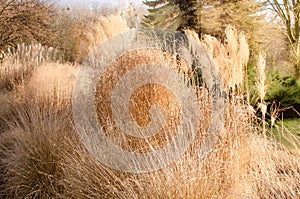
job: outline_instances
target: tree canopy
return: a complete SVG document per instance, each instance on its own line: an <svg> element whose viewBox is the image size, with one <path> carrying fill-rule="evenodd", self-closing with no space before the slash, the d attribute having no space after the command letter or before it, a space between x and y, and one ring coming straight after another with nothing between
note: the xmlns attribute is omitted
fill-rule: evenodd
<svg viewBox="0 0 300 199"><path fill-rule="evenodd" d="M54 14L50 7L45 1L33 0L22 1L16 0L0 0L0 50L5 50L11 47L15 47L19 43L30 43L34 41L47 45L51 43L52 39L49 33L52 31L51 27L53 22L51 19L53 18Z"/></svg>
<svg viewBox="0 0 300 199"><path fill-rule="evenodd" d="M285 34L290 46L292 58L292 60L295 70L295 75L297 79L300 79L300 0L267 0L270 5L273 11L275 11L282 21L284 26Z"/></svg>
<svg viewBox="0 0 300 199"><path fill-rule="evenodd" d="M201 1L201 3L196 0L158 0L154 1L144 1L144 4L150 7L148 15L144 16L142 23L143 26L150 27L165 28L175 30L179 30L187 28L194 30L199 34L201 33L201 29L199 17L200 17L198 11L200 6L204 5L206 1Z"/></svg>
<svg viewBox="0 0 300 199"><path fill-rule="evenodd" d="M204 34L209 34L221 39L225 38L224 31L228 25L234 25L239 31L243 31L250 42L249 45L254 53L259 51L259 31L262 26L263 17L260 13L264 4L260 3L255 0L249 0L245 1L241 0L223 0L219 1L213 0L205 0L201 1L193 0L154 0L150 1L144 1L145 5L149 6L149 14L144 17L142 24L146 27L166 28L175 30L190 29L195 30L200 37Z"/></svg>

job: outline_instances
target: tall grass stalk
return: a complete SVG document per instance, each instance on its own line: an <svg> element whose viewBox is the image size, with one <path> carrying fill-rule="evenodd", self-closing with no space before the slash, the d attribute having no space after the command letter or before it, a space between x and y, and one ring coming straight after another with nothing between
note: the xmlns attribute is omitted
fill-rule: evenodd
<svg viewBox="0 0 300 199"><path fill-rule="evenodd" d="M216 38L209 35L204 35L202 42L198 39L199 45L204 45L211 58L212 58L219 69L225 87L228 92L232 92L232 94L242 94L242 90L245 82L246 76L246 69L249 59L249 47L245 37L243 33L239 32L232 26L228 26L225 31L226 38L224 44ZM189 36L194 33L189 32ZM194 38L198 36L193 36Z"/></svg>
<svg viewBox="0 0 300 199"><path fill-rule="evenodd" d="M261 52L258 57L257 66L257 74L258 74L256 82L256 88L257 88L260 100L260 102L259 107L262 113L262 117L263 133L265 137L266 135L266 120L267 106L264 99L265 99L266 91L266 83L265 85L266 77L265 73L266 67L266 57L265 53Z"/></svg>

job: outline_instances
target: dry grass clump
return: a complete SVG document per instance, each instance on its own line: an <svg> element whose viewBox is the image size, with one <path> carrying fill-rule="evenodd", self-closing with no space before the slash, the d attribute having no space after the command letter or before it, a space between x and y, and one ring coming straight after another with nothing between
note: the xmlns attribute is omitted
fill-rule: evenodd
<svg viewBox="0 0 300 199"><path fill-rule="evenodd" d="M73 126L71 95L72 85L78 70L73 66L52 63L48 63L32 71L32 75L21 88L10 97L0 95L0 198L7 198L297 198L300 193L300 171L299 156L293 154L273 141L260 135L261 131L255 123L255 118L252 107L242 101L238 101L234 98L227 104L225 126L214 149L205 157L199 157L199 149L210 125L211 109L209 105L207 91L203 89L197 89L201 111L201 119L200 129L192 145L182 157L167 167L154 172L141 174L132 174L114 170L98 162L83 146ZM109 118L111 113L108 101L101 101L101 97L110 96L115 82L131 67L148 62L155 63L166 60L169 65L173 65L174 59L166 59L163 54L153 51L142 50L127 53L112 63L104 76L100 77L96 95L99 105L96 109L100 123L104 121L103 115ZM169 92L163 93L163 97L158 96L154 91L162 91L159 87L150 86L143 92L138 89L132 98L132 105L131 110L138 123L143 126L149 122L149 113L147 109L153 104L152 100L157 100L167 108L171 108L167 101ZM138 143L134 148L144 148L146 143ZM120 107L124 107L125 102L120 101Z"/></svg>
<svg viewBox="0 0 300 199"><path fill-rule="evenodd" d="M112 109L111 105L112 101L112 94L118 81L123 77L126 72L147 64L152 65L163 64L164 66L174 70L178 70L176 63L176 59L167 53L162 53L161 51L152 49L141 50L128 52L117 58L112 62L101 76L97 85L96 99L96 107L99 124L105 131L108 138L112 140L126 150L138 152L149 152L154 149L156 150L164 146L173 136L177 134L177 128L181 119L180 109L180 105L178 100L172 91L165 87L159 84L151 83L145 85L135 90L131 97L127 107L124 107L127 102L121 102L119 108L122 109L128 108L134 121L141 127L146 128L152 121L149 110L154 104L163 107L166 118L166 122L157 134L157 135L149 137L149 139L143 139L127 135L120 128L114 119L112 113ZM161 77L166 79L168 74L161 74ZM182 61L182 65L188 65ZM134 80L126 80L130 82ZM126 90L130 88L123 88Z"/></svg>
<svg viewBox="0 0 300 199"><path fill-rule="evenodd" d="M73 197L78 198L139 198L143 197L148 198L241 198L295 198L299 192L299 178L300 172L299 157L293 155L285 149L279 147L275 143L256 134L250 122L251 116L243 104L237 103L233 106L228 107L228 115L226 128L220 137L217 145L209 155L201 159L193 153L188 152L181 158L168 167L155 172L143 174L132 174L119 172L102 165L93 158L80 143L73 129L69 109L64 112L56 112L57 107L49 105L37 108L35 104L28 104L17 107L19 121L14 124L10 122L10 130L1 135L1 178L3 182L1 196L11 198L37 197L42 198L69 198ZM9 121L15 121L14 117ZM201 140L197 139L196 144Z"/></svg>
<svg viewBox="0 0 300 199"><path fill-rule="evenodd" d="M0 91L2 93L0 99L0 154L1 158L0 165L0 198L53 198L60 197L63 186L59 180L62 176L60 164L61 160L60 151L66 149L64 146L65 138L74 135L74 131L71 131L71 99L72 89L76 74L77 69L71 65L52 62L47 58L46 48L41 47L37 54L33 53L34 47L24 47L23 51L17 51L9 56L5 57L2 67L0 84L5 86ZM10 90L5 81L10 81L14 87ZM21 81L17 81L19 77Z"/></svg>
<svg viewBox="0 0 300 199"><path fill-rule="evenodd" d="M243 87L247 64L249 60L249 47L246 39L243 33L239 33L233 26L228 26L225 31L226 38L224 44L216 38L209 35L204 35L203 39L201 42L194 32L190 31L186 31L187 35L199 44L204 46L217 67L219 68L220 74L222 78L224 86L227 90L227 91L231 90L239 93ZM238 90L234 89L238 88Z"/></svg>
<svg viewBox="0 0 300 199"><path fill-rule="evenodd" d="M253 151L253 159L251 164L252 168L251 173L254 177L255 182L254 187L255 194L260 198L297 198L300 193L300 172L299 155L292 154L287 148L282 148L282 146L278 146L272 139L272 141L257 137L257 138L251 140L249 150Z"/></svg>
<svg viewBox="0 0 300 199"><path fill-rule="evenodd" d="M1 96L0 104L1 108L0 117L0 154L1 158L0 165L1 171L0 176L1 198L61 198L64 186L63 181L63 174L61 170L62 158L61 154L63 150L68 150L66 146L66 140L71 139L75 136L72 126L71 101L73 85L77 69L71 65L52 63L48 62L39 67L34 69L31 76L24 85L18 87L16 91Z"/></svg>
<svg viewBox="0 0 300 199"><path fill-rule="evenodd" d="M31 77L23 88L18 90L24 97L31 98L41 102L42 104L45 100L49 101L53 101L57 103L59 102L62 103L67 100L71 100L73 90L73 86L75 82L79 68L75 66L68 64L64 64L54 63L48 62L41 65L35 70L33 72Z"/></svg>
<svg viewBox="0 0 300 199"><path fill-rule="evenodd" d="M65 140L74 137L75 133L72 129L71 98L72 90L74 79L70 78L70 74L75 75L76 69L69 65L63 65L55 63L47 63L42 66L33 70L31 78L27 79L24 85L19 86L16 91L1 95L0 104L1 108L0 115L0 157L1 155L0 167L1 171L0 176L0 198L60 198L64 187L62 183L63 177L60 166L62 162L61 151L66 150L65 144Z"/></svg>
<svg viewBox="0 0 300 199"><path fill-rule="evenodd" d="M21 43L17 48L8 50L8 53L4 53L4 58L0 65L0 93L6 96L14 96L18 98L22 98L26 97L32 100L44 99L53 100L59 100L64 101L67 97L70 101L74 82L76 78L77 72L78 71L77 67L67 63L63 64L58 62L57 50L39 44L27 46ZM28 99L22 99L26 101Z"/></svg>
<svg viewBox="0 0 300 199"><path fill-rule="evenodd" d="M83 34L83 37L80 44L80 49L77 62L82 62L90 53L104 41L118 34L126 31L130 29L127 25L126 19L119 15L110 15L112 16L102 17L102 16L94 22L90 24L90 26L87 31Z"/></svg>
<svg viewBox="0 0 300 199"><path fill-rule="evenodd" d="M23 43L16 45L16 48L10 48L6 53L2 53L3 58L2 62L10 62L10 64L26 65L26 63L33 63L36 65L46 62L52 61L56 61L59 59L58 52L55 48L51 47L44 46L39 43L37 44L26 45Z"/></svg>
<svg viewBox="0 0 300 199"><path fill-rule="evenodd" d="M62 168L64 175L64 182L65 188L64 197L67 198L137 198L142 196L142 193L138 193L136 187L140 186L139 182L135 181L134 175L132 175L114 170L101 164L93 157L87 151L84 147L80 144L78 139L67 139L67 145L70 150L63 150L62 156L64 159L63 163Z"/></svg>
<svg viewBox="0 0 300 199"><path fill-rule="evenodd" d="M1 55L3 58L0 63L0 92L6 92L11 91L15 89L19 86L24 84L30 77L35 69L36 68L43 63L54 61L58 60L57 54L57 50L51 47L42 46L41 44L33 44L31 45L19 44L16 49L8 49L8 53L2 53Z"/></svg>
<svg viewBox="0 0 300 199"><path fill-rule="evenodd" d="M10 118L6 118L10 129L0 133L0 151L1 161L0 160L1 173L0 178L2 182L0 194L2 198L57 198L61 195L63 186L61 183L63 177L60 164L61 164L60 150L66 150L64 143L65 137L70 135L68 126L71 121L61 115L55 115L56 110L53 106L54 110L44 109L33 103L18 104L16 101L11 106L18 106L14 113Z"/></svg>

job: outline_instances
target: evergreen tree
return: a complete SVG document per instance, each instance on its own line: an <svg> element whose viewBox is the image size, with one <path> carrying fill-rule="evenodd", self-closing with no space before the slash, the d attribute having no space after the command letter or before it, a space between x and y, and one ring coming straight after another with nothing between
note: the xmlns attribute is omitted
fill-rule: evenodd
<svg viewBox="0 0 300 199"><path fill-rule="evenodd" d="M143 26L148 27L164 28L174 30L181 30L186 28L194 30L199 34L201 34L201 30L199 16L197 12L200 5L203 5L204 1L200 1L203 2L199 4L197 0L157 0L153 1L144 1L144 4L150 7L148 15L144 16L142 23Z"/></svg>
<svg viewBox="0 0 300 199"><path fill-rule="evenodd" d="M175 30L181 30L186 28L191 29L196 31L201 38L201 34L209 34L221 39L225 38L224 31L229 24L235 26L238 31L243 31L250 42L250 48L255 55L259 50L260 38L260 34L262 27L262 22L263 16L259 14L263 7L263 3L259 3L255 0L154 0L150 1L144 1L144 4L150 7L148 10L149 14L145 16L141 24L146 27L150 27L163 28Z"/></svg>

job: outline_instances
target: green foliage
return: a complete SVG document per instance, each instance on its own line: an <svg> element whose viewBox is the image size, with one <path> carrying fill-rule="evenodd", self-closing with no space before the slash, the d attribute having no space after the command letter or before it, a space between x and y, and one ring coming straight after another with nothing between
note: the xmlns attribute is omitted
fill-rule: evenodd
<svg viewBox="0 0 300 199"><path fill-rule="evenodd" d="M228 25L232 25L239 31L244 32L249 43L249 45L253 56L259 53L259 47L263 40L261 32L264 27L262 11L264 4L254 0L244 1L240 0L234 1L225 1L205 0L201 1L189 0L155 0L153 1L144 1L144 4L148 6L149 14L143 17L142 25L146 27L165 28L175 30L190 29L195 31L200 37L204 34L212 35L224 41L225 37L224 31Z"/></svg>
<svg viewBox="0 0 300 199"><path fill-rule="evenodd" d="M300 86L295 77L289 76L281 76L278 71L274 73L271 73L271 75L269 75L269 87L268 91L266 95L266 103L271 105L274 101L275 102L279 104L283 107L292 106L299 104L300 104Z"/></svg>
<svg viewBox="0 0 300 199"><path fill-rule="evenodd" d="M149 14L145 16L141 24L145 27L168 28L167 29L175 30L179 27L182 22L180 11L178 7L174 6L174 4L172 3L168 3L166 4L161 6L157 8L153 8L148 10ZM161 4L159 3L157 2L157 4ZM151 5L153 4L148 4Z"/></svg>
<svg viewBox="0 0 300 199"><path fill-rule="evenodd" d="M281 75L279 71L273 72L268 72L266 81L267 91L265 99L266 105L270 105L274 102L282 108L292 106L300 105L300 86L295 77L291 76L285 76ZM251 98L250 97L250 102L255 108L259 100L259 96L255 85L257 74L256 69L251 62L248 65L248 76L249 90Z"/></svg>
<svg viewBox="0 0 300 199"><path fill-rule="evenodd" d="M157 0L155 1L144 1L144 4L150 7L148 10L149 14L145 16L142 22L142 26L146 27L165 28L173 30L181 30L187 28L194 30L198 33L200 33L198 20L197 11L200 4L195 0Z"/></svg>

